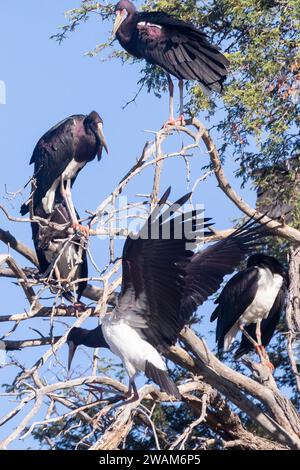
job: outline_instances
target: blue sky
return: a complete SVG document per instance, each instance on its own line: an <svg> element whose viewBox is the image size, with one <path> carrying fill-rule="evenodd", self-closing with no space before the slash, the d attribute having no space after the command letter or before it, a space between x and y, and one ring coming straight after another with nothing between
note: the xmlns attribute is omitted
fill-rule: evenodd
<svg viewBox="0 0 300 470"><path fill-rule="evenodd" d="M43 133L58 121L74 113L88 113L95 108L104 120L105 132L110 151L109 156L104 155L100 164L96 160L87 166L77 179L73 194L74 203L81 214L86 209L93 210L112 190L140 155L145 142L152 137L143 130L158 130L167 117L168 105L167 95L160 100L142 91L136 103L122 110L122 105L135 95L139 74L139 65L123 66L118 62L102 61L98 58L89 58L84 55L86 51L93 49L95 45L105 41L112 27L109 23L102 24L96 15L60 46L49 38L64 21L63 12L80 4L78 0L28 0L24 2L2 2L0 21L0 81L5 81L7 97L5 105L0 104L0 153L1 157L0 192L1 203L6 205L12 214L17 215L21 204L27 196L27 192L12 201L5 199L5 188L15 192L26 183L31 175L32 169L28 164L36 142ZM217 187L214 177L210 177L205 183L201 184L196 194L196 202L204 204L207 215L214 219L217 228L229 228L232 220L240 216L239 212ZM0 315L23 312L26 305L22 291L10 281L0 279L1 291ZM167 163L163 173L163 188L172 185L174 199L187 191L183 161L172 160ZM12 224L0 213L0 228L9 229L18 238L32 246L29 224ZM37 336L30 328L38 327L45 335L49 330L49 322L40 322L21 325L9 339L21 339ZM127 194L131 197L137 192L149 192L152 182L150 173L136 179L136 183L128 188ZM192 162L192 183L199 177L202 164L207 163L207 157L199 151ZM28 368L42 351L28 350L14 353L14 357L24 362ZM225 170L234 187L239 191L239 182L233 177L237 165L228 154ZM100 264L103 260L103 241L96 239L92 241L92 250ZM15 371L11 368L2 368L0 372L0 384L10 383ZM241 194L250 204L254 204L255 194L247 187ZM0 398L1 415L14 404ZM15 443L12 448L26 448L33 443L28 440L23 443ZM205 316L213 310L209 301L201 311ZM0 438L4 437L16 422L0 430ZM5 334L11 325L0 323L0 335ZM206 336L208 329L208 321L204 321L200 330ZM59 324L54 333L59 335L66 327ZM66 347L62 352L61 361L66 361ZM97 321L92 319L87 325L92 327ZM8 250L2 244L0 254ZM16 256L23 266L26 262ZM86 356L78 355L79 359L83 360Z"/></svg>

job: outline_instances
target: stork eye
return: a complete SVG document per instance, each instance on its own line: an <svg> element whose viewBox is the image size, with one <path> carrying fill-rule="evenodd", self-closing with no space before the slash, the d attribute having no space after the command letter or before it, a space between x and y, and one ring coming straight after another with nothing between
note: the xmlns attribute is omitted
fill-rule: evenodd
<svg viewBox="0 0 300 470"><path fill-rule="evenodd" d="M128 14L127 10L125 9L121 9L123 10L118 10L117 13L119 13L122 17L123 19L123 17L126 18Z"/></svg>

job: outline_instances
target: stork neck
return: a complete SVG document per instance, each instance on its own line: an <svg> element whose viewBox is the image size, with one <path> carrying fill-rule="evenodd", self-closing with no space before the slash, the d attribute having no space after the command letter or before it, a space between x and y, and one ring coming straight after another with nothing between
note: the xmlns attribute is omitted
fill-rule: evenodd
<svg viewBox="0 0 300 470"><path fill-rule="evenodd" d="M99 326L92 330L85 330L82 332L81 343L83 345L89 347L95 348L100 347L109 349L109 347L103 335L101 325L99 325Z"/></svg>
<svg viewBox="0 0 300 470"><path fill-rule="evenodd" d="M135 11L133 12L129 12L126 18L123 22L116 35L121 44L130 42L131 39L138 22L138 13L139 12Z"/></svg>

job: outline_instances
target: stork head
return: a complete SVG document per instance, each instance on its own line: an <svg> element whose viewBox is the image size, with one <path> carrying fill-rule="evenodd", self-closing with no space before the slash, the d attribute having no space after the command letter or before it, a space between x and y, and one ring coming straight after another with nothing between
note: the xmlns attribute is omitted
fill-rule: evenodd
<svg viewBox="0 0 300 470"><path fill-rule="evenodd" d="M112 34L113 36L114 37L124 21L127 17L128 16L133 14L136 12L136 8L132 2L128 0L120 0L117 4L115 8L115 12L116 16Z"/></svg>
<svg viewBox="0 0 300 470"><path fill-rule="evenodd" d="M98 348L98 347L110 349L103 335L101 325L98 325L95 329L91 330L86 329L82 328L73 327L70 331L67 337L67 343L69 348L68 365L68 371L70 369L76 350L79 345L82 345L93 348Z"/></svg>
<svg viewBox="0 0 300 470"><path fill-rule="evenodd" d="M268 268L274 274L279 274L283 276L284 277L286 277L286 271L284 267L277 259L272 256L267 255L263 253L257 253L253 255L252 255L248 258L247 265L247 267L256 266L258 266L264 268Z"/></svg>
<svg viewBox="0 0 300 470"><path fill-rule="evenodd" d="M87 115L84 122L85 128L86 128L88 132L92 132L95 136L99 144L99 149L97 153L98 159L99 160L101 159L102 155L103 148L105 149L108 154L108 149L103 131L103 121L102 119L96 111L92 111L89 115Z"/></svg>
<svg viewBox="0 0 300 470"><path fill-rule="evenodd" d="M69 348L68 361L68 370L70 370L72 362L73 359L77 348L80 344L82 344L83 337L84 335L82 334L84 330L82 328L78 328L74 327L70 331L67 337L67 343Z"/></svg>

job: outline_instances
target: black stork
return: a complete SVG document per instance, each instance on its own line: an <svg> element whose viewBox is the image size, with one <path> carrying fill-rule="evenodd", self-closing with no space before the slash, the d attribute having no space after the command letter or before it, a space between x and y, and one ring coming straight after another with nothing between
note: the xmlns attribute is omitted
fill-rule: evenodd
<svg viewBox="0 0 300 470"><path fill-rule="evenodd" d="M39 223L31 222L32 232L32 236L39 263L39 268L40 276L49 282L52 290L56 293L59 288L63 296L72 303L78 303L87 284L88 269L86 247L86 238L78 231L70 230L70 216L64 201L60 203L55 203L50 215L46 215L41 203L36 209L35 215L45 220L45 223L41 222ZM78 216L76 209L75 211L77 218Z"/></svg>
<svg viewBox="0 0 300 470"><path fill-rule="evenodd" d="M43 135L36 145L29 164L34 164L33 212L42 204L43 210L47 215L51 214L55 203L61 202L64 200L70 216L71 223L75 229L79 227L78 221L71 197L71 188L79 172L86 164L94 159L97 155L99 160L101 159L103 148L108 152L103 131L103 121L97 112L93 111L88 115L73 115L60 122ZM24 215L29 211L29 204L27 203L21 207L21 214Z"/></svg>
<svg viewBox="0 0 300 470"><path fill-rule="evenodd" d="M199 305L219 288L225 275L233 272L234 268L255 248L267 230L258 227L253 221L248 222L226 238L195 254L185 248L187 237L194 243L197 232L185 233L189 236L174 237L174 223L171 223L168 240L162 237L172 206L159 217L159 211L169 196L169 190L162 198L152 216L151 228L156 235L153 239L140 236L134 239L129 236L124 244L122 265L123 269L121 294L118 303L113 312L104 316L101 325L90 331L81 328L71 329L67 339L69 347L69 367L78 345L108 348L121 358L130 378L128 394L133 400L137 398L137 392L134 380L137 372L142 371L163 390L179 400L180 396L178 389L168 375L165 363L161 356L169 346L176 343L181 330L188 322ZM197 220L193 230L204 230L209 224L209 219ZM184 228L190 229L190 212L184 219ZM179 207L188 199L188 194L175 203ZM158 220L159 230L154 225ZM149 228L149 221L143 226Z"/></svg>
<svg viewBox="0 0 300 470"><path fill-rule="evenodd" d="M115 7L116 17L113 30L122 47L129 53L138 58L143 58L151 64L158 65L167 72L170 96L170 111L168 124L184 124L183 111L183 80L197 80L205 89L218 92L222 91L223 83L226 78L229 61L218 49L207 40L206 35L191 23L180 20L161 11L147 12L138 12L132 2L128 0L120 0ZM171 75L179 79L180 101L180 120L174 121L173 101L174 88Z"/></svg>
<svg viewBox="0 0 300 470"><path fill-rule="evenodd" d="M275 258L262 253L258 253L249 257L246 268L233 276L225 286L216 302L218 306L211 316L211 321L217 320L216 337L219 353L228 350L239 330L242 332L242 339L239 347L235 355L236 359L255 349L259 355L261 361L273 371L273 367L265 350L273 335L280 318L285 303L286 293L289 282L288 275L282 264Z"/></svg>

